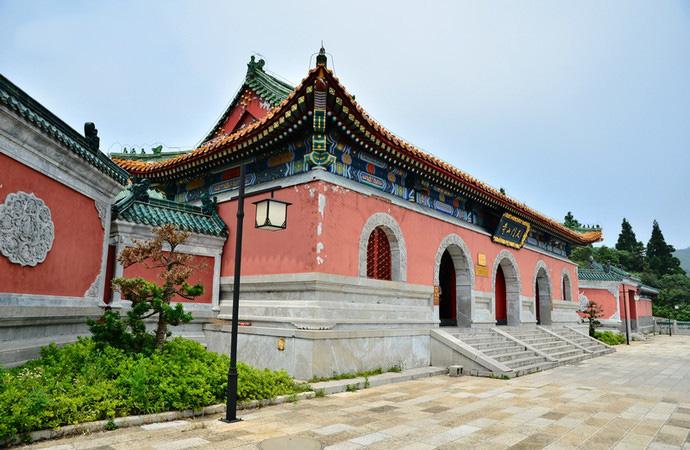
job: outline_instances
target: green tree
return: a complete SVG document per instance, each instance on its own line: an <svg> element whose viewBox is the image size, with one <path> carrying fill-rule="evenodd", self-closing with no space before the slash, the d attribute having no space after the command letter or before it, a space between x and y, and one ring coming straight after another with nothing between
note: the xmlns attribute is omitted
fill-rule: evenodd
<svg viewBox="0 0 690 450"><path fill-rule="evenodd" d="M654 219L651 237L647 245L646 256L650 271L660 277L665 275L680 274L685 274L680 265L680 261L672 255L675 249L672 245L667 244L657 221Z"/></svg>
<svg viewBox="0 0 690 450"><path fill-rule="evenodd" d="M160 272L161 285L141 278L115 278L112 282L114 288L126 299L133 303L124 320L119 313L108 309L100 319L88 321L94 340L99 346L108 345L124 349L129 352L148 352L156 348L160 348L170 334L167 328L192 321L192 313L185 312L182 303L170 304L176 296L191 300L203 293L203 287L198 284L191 286L187 283L193 272L191 255L177 252L177 248L186 241L190 233L178 230L172 225L168 224L154 230L155 235L153 239L146 241L135 241L135 245L122 251L118 258L125 268L135 264L142 264L146 267ZM144 321L157 315L157 324L154 334L147 332Z"/></svg>
<svg viewBox="0 0 690 450"><path fill-rule="evenodd" d="M568 211L564 219L564 225L569 228L572 229L577 229L581 227L582 225L573 215L571 211Z"/></svg>
<svg viewBox="0 0 690 450"><path fill-rule="evenodd" d="M636 239L636 236L630 224L625 217L623 219L621 229L615 248L622 253L619 254L619 261L623 269L633 272L642 272L644 269L644 244Z"/></svg>
<svg viewBox="0 0 690 450"><path fill-rule="evenodd" d="M569 256L570 259L581 267L586 267L589 263L594 257L595 248L591 245L581 246L573 248Z"/></svg>
<svg viewBox="0 0 690 450"><path fill-rule="evenodd" d="M682 274L676 274L672 275L664 275L659 281L660 294L658 298L658 302L672 308L686 304L690 304L690 278Z"/></svg>
<svg viewBox="0 0 690 450"><path fill-rule="evenodd" d="M621 252L620 252L614 248L605 246L601 246L599 247L594 247L594 251L593 256L596 261L603 264L608 264L619 267L621 266Z"/></svg>

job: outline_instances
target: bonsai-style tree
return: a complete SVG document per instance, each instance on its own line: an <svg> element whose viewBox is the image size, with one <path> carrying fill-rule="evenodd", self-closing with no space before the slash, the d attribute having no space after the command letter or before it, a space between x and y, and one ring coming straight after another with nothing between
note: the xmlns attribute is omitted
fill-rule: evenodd
<svg viewBox="0 0 690 450"><path fill-rule="evenodd" d="M590 300L585 308L581 311L589 325L589 336L594 338L595 334L596 327L600 326L601 324L597 319L603 316L603 310L601 306L595 302Z"/></svg>
<svg viewBox="0 0 690 450"><path fill-rule="evenodd" d="M161 347L170 333L167 328L192 321L192 313L185 312L181 303L171 305L171 301L177 296L191 300L203 293L203 287L199 284L189 286L188 281L193 272L192 256L175 251L189 237L190 233L178 230L172 225L168 224L154 230L155 235L153 239L145 241L135 241L133 247L128 247L121 252L118 258L125 268L137 264L143 264L146 268L160 271L159 277L161 284L141 278L116 278L112 280L113 289L121 293L122 297L132 302L131 310L127 312L127 319L122 319L118 311L107 310L98 321L88 321L94 340L101 345L107 344L134 352L147 351ZM147 332L144 321L157 315L157 323L154 335Z"/></svg>

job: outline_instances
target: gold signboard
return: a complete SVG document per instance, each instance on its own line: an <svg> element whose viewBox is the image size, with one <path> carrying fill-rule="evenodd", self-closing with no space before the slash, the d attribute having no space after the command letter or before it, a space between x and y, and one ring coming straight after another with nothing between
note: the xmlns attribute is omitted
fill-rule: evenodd
<svg viewBox="0 0 690 450"><path fill-rule="evenodd" d="M513 248L521 249L529 234L531 226L528 222L508 213L504 213L500 220L493 237L493 241Z"/></svg>
<svg viewBox="0 0 690 450"><path fill-rule="evenodd" d="M488 277L489 275L489 271L488 267L485 266L475 265L475 275L479 277Z"/></svg>

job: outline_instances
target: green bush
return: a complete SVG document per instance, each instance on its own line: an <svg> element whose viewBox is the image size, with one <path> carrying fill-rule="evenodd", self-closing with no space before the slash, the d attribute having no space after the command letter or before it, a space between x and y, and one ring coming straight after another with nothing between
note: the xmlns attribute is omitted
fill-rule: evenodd
<svg viewBox="0 0 690 450"><path fill-rule="evenodd" d="M41 350L41 358L14 369L0 369L0 441L24 435L31 431L97 420L111 419L127 415L152 413L172 410L195 409L224 401L229 357L208 351L196 342L177 337L149 355L127 353L123 350L108 346L99 347L90 339L81 339L76 343L59 348L53 344ZM285 371L259 370L238 361L238 397L240 401L266 399L307 390L309 386L296 384Z"/></svg>
<svg viewBox="0 0 690 450"><path fill-rule="evenodd" d="M625 338L622 334L611 331L604 331L602 332L596 331L594 337L599 340L609 345L617 345L625 343Z"/></svg>

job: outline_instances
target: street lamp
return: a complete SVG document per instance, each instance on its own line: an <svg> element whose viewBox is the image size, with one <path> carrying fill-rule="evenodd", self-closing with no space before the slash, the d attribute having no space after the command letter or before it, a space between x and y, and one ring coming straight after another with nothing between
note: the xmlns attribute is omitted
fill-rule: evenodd
<svg viewBox="0 0 690 450"><path fill-rule="evenodd" d="M233 287L230 364L228 372L228 378L226 394L226 414L222 421L228 423L240 421L237 417L237 387L238 383L237 364L237 349L239 304L241 261L243 228L246 170L244 163L240 167L238 196L237 201L237 218L235 242L235 259ZM287 207L291 204L289 203L273 199L273 193L271 190L271 198L255 202L256 210L255 227L274 231L285 229L287 224ZM255 192L254 195L265 192Z"/></svg>
<svg viewBox="0 0 690 450"><path fill-rule="evenodd" d="M276 231L285 229L287 225L287 207L292 204L282 201L273 199L273 192L271 192L271 198L265 199L253 203L256 207L256 215L255 228L257 228L272 231Z"/></svg>

